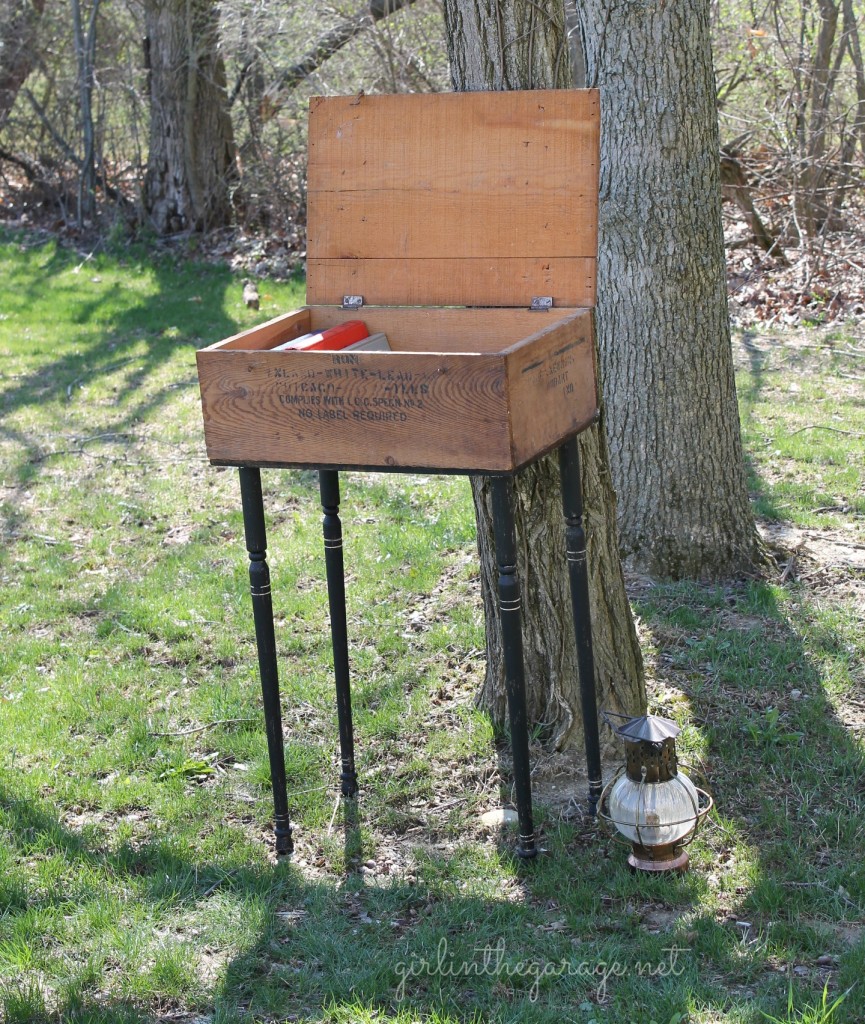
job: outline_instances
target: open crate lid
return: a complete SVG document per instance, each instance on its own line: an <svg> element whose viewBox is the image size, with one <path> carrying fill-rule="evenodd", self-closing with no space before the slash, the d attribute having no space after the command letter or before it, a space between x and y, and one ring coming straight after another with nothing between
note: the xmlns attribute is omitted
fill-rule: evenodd
<svg viewBox="0 0 865 1024"><path fill-rule="evenodd" d="M491 306L528 307L534 296L552 296L555 306L576 307L595 305L599 147L599 98L597 90L522 91L314 98L310 101L308 192L307 303L338 304L346 294L360 295L370 305Z"/></svg>

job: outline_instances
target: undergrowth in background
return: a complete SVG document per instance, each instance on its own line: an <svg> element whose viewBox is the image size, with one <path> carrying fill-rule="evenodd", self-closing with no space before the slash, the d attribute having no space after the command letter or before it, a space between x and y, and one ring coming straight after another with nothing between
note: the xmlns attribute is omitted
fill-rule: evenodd
<svg viewBox="0 0 865 1024"><path fill-rule="evenodd" d="M261 284L261 311L243 306L240 281L218 266L118 253L85 260L32 236L0 235L0 622L0 1004L5 1021L328 1021L501 1021L651 1024L863 1019L865 959L863 585L863 342L852 334L750 335L739 348L741 405L755 504L778 568L761 578L717 584L630 581L651 680L650 706L684 724L683 757L704 767L719 808L692 848L693 872L672 878L634 877L624 867L625 852L580 816L581 782L569 783L572 760L533 751L544 856L527 865L512 857L514 835L486 828L480 815L510 800L506 744L471 702L483 672L483 635L468 484L461 478L343 474L342 484L353 686L361 794L355 813L337 800L338 760L317 485L313 472L267 471L264 477L296 855L285 863L271 861L269 784L236 473L210 467L204 455L194 349L303 302L303 283Z"/></svg>

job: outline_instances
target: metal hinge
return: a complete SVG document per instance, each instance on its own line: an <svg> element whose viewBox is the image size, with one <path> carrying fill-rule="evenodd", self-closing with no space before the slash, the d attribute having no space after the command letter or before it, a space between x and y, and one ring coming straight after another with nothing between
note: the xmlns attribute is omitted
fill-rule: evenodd
<svg viewBox="0 0 865 1024"><path fill-rule="evenodd" d="M342 301L342 308L348 310L353 310L360 309L363 305L363 297L359 295L344 295Z"/></svg>
<svg viewBox="0 0 865 1024"><path fill-rule="evenodd" d="M552 296L535 296L531 298L530 311L547 311L553 309L553 300Z"/></svg>

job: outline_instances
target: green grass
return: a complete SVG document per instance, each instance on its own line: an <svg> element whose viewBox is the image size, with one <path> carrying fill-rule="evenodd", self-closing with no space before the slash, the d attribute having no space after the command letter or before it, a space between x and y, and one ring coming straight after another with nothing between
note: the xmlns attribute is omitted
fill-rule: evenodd
<svg viewBox="0 0 865 1024"><path fill-rule="evenodd" d="M746 435L752 486L756 489L755 509L758 515L807 527L844 527L857 519L860 539L865 511L865 489L862 482L865 463L865 406L862 383L865 372L865 352L860 341L854 342L839 329L820 334L814 331L745 337L739 351L738 382L743 429Z"/></svg>
<svg viewBox="0 0 865 1024"><path fill-rule="evenodd" d="M210 468L203 452L194 349L302 302L300 285L263 285L260 314L242 306L240 282L221 267L119 255L82 259L36 237L0 235L0 622L0 1011L6 1022L275 1021L357 1022L492 1021L664 1024L813 1020L852 984L832 1020L859 1022L865 957L864 779L861 571L837 566L815 575L804 560L788 576L716 585L635 581L633 595L650 671L652 708L687 721L683 755L704 765L714 788L719 811L692 847L694 871L679 878L635 878L625 869L623 850L557 802L537 807L547 855L528 865L514 860L512 835L487 833L478 816L509 798L493 727L471 704L482 675L483 628L473 549L474 520L466 481L459 478L343 475L355 729L362 789L356 816L336 801L338 764L317 485L309 472L264 473L296 855L289 863L271 863L269 786L236 473ZM862 541L862 475L850 472L858 453L855 436L795 429L813 423L862 430L862 389L850 358L812 349L789 353L778 340L740 375L744 428L760 514ZM794 360L799 393L780 392L768 360ZM538 779L566 768L538 750Z"/></svg>

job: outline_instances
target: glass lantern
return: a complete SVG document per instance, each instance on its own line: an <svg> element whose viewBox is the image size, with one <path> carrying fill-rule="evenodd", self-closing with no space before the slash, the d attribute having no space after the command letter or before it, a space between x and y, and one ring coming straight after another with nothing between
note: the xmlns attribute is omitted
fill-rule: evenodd
<svg viewBox="0 0 865 1024"><path fill-rule="evenodd" d="M713 803L710 793L697 787L679 767L674 739L681 731L674 722L652 715L631 718L607 713L604 717L624 742L627 762L619 770L601 795L599 812L633 848L627 861L633 869L654 872L687 869L689 854L682 848L692 841ZM623 718L623 724L615 725L609 718Z"/></svg>

